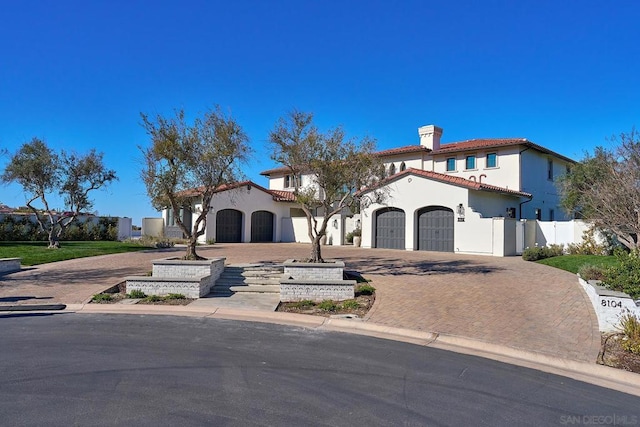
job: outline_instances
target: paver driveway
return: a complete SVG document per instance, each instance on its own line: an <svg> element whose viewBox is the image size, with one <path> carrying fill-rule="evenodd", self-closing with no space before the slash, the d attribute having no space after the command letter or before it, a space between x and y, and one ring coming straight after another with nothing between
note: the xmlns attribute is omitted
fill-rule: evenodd
<svg viewBox="0 0 640 427"><path fill-rule="evenodd" d="M470 337L492 343L579 360L593 362L597 357L600 341L595 314L587 297L573 274L513 257L503 258L442 253L326 246L323 252L325 259L338 258L345 261L349 269L356 270L372 281L378 293L377 302L366 321L384 325ZM55 263L0 277L0 303L15 302L34 303L33 299L21 299L28 297L38 297L40 302L82 303L94 294L121 281L127 275L141 274L150 270L150 260L181 253L182 249L176 248L168 252L164 251L110 255ZM301 258L307 255L309 244L218 244L198 250L201 255L210 257L225 256L228 263L283 261L288 258Z"/></svg>

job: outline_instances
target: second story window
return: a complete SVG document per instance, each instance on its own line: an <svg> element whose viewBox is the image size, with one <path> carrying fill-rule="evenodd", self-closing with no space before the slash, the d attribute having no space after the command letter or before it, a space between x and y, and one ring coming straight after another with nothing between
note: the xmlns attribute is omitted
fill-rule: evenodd
<svg viewBox="0 0 640 427"><path fill-rule="evenodd" d="M553 180L553 160L549 159L548 160L548 167L547 176L548 180Z"/></svg>
<svg viewBox="0 0 640 427"><path fill-rule="evenodd" d="M396 168L394 163L391 163L388 170L389 176L391 176L395 174L396 172Z"/></svg>
<svg viewBox="0 0 640 427"><path fill-rule="evenodd" d="M403 161L400 166L400 171L402 171L406 170L406 165L404 161Z"/></svg>
<svg viewBox="0 0 640 427"><path fill-rule="evenodd" d="M446 159L446 171L455 171L456 169L456 159L453 157Z"/></svg>
<svg viewBox="0 0 640 427"><path fill-rule="evenodd" d="M292 175L285 175L284 178L284 188L292 188L296 186L296 183L299 187L302 183L301 179L301 175L296 176ZM297 179L297 184L296 181L296 177Z"/></svg>
<svg viewBox="0 0 640 427"><path fill-rule="evenodd" d="M497 166L497 153L488 153L486 156L486 168L496 168Z"/></svg>
<svg viewBox="0 0 640 427"><path fill-rule="evenodd" d="M476 156L474 155L467 155L465 159L465 169L468 170L476 169Z"/></svg>

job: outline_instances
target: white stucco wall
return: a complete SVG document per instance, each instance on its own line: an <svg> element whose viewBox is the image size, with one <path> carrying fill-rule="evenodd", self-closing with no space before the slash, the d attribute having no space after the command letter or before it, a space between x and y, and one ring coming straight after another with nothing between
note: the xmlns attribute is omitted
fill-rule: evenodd
<svg viewBox="0 0 640 427"><path fill-rule="evenodd" d="M374 247L375 225L374 219L377 210L387 207L395 207L403 209L405 213L405 250L417 250L417 214L421 208L429 206L444 206L454 211L454 251L460 253L494 255L515 255L515 220L506 220L502 218L491 218L500 214L504 215L507 206L512 206L519 199L494 193L476 191L412 175L408 175L390 183L388 197L384 204L373 204L362 211L362 246L366 248ZM457 208L461 202L466 211L464 221L458 221Z"/></svg>
<svg viewBox="0 0 640 427"><path fill-rule="evenodd" d="M521 153L522 175L522 191L530 193L534 195L533 201L523 204L522 218L529 219L536 219L535 210L541 208L541 221L550 221L550 210L554 210L554 220L558 221L571 219L563 210L560 205L560 196L554 181L560 176L566 173L566 169L569 164L565 161L532 149L530 149ZM548 159L553 159L553 180L548 180Z"/></svg>
<svg viewBox="0 0 640 427"><path fill-rule="evenodd" d="M216 215L218 211L225 209L234 209L240 211L243 217L242 238L242 242L251 242L251 216L253 212L265 210L274 214L274 242L281 241L281 218L289 216L289 210L294 204L290 203L274 201L272 196L257 188L251 188L250 191L246 185L238 188L215 194L212 200L212 210L207 216L207 228L205 234L199 238L200 243L205 243L207 240L215 238L216 230ZM193 224L198 216L195 212L192 218Z"/></svg>
<svg viewBox="0 0 640 427"><path fill-rule="evenodd" d="M518 147L506 147L508 148L481 150L471 150L467 152L444 154L434 156L433 170L439 173L448 174L468 179L472 177L477 181L510 189L518 190L520 185L518 172L519 168L518 155ZM497 153L497 166L494 168L486 168L486 153ZM472 170L465 170L465 159L467 155L476 155L476 168ZM456 171L446 171L446 159L451 157L456 157Z"/></svg>

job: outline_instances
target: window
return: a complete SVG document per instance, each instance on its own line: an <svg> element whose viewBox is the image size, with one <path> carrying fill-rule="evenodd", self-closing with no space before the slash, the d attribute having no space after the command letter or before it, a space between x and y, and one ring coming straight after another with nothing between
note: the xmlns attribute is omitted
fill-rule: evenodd
<svg viewBox="0 0 640 427"><path fill-rule="evenodd" d="M496 168L497 166L497 153L488 153L486 156L486 168Z"/></svg>
<svg viewBox="0 0 640 427"><path fill-rule="evenodd" d="M535 214L536 220L542 220L542 210L538 208L536 209L535 210Z"/></svg>
<svg viewBox="0 0 640 427"><path fill-rule="evenodd" d="M301 186L302 182L302 180L301 175L293 176L295 175L285 175L284 178L284 188L291 188L296 186L296 180L298 186Z"/></svg>
<svg viewBox="0 0 640 427"><path fill-rule="evenodd" d="M402 162L400 166L400 171L402 171L406 170L406 166L405 162Z"/></svg>
<svg viewBox="0 0 640 427"><path fill-rule="evenodd" d="M465 159L465 169L468 170L476 169L476 156L474 155L467 155Z"/></svg>
<svg viewBox="0 0 640 427"><path fill-rule="evenodd" d="M446 171L455 171L456 169L456 159L453 157L446 159Z"/></svg>
<svg viewBox="0 0 640 427"><path fill-rule="evenodd" d="M391 163L388 170L389 174L389 176L394 175L396 172L395 164Z"/></svg>
<svg viewBox="0 0 640 427"><path fill-rule="evenodd" d="M554 221L555 220L554 209L550 209L549 212L549 219L550 221Z"/></svg>
<svg viewBox="0 0 640 427"><path fill-rule="evenodd" d="M553 161L552 159L548 159L548 180L553 180Z"/></svg>

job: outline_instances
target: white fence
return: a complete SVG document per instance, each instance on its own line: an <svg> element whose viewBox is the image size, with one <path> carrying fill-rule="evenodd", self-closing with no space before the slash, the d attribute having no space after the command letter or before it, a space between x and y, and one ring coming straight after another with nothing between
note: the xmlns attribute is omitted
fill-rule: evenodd
<svg viewBox="0 0 640 427"><path fill-rule="evenodd" d="M554 244L558 244L565 245L582 243L584 232L591 228L590 224L581 220L557 221L522 220L516 224L516 250L520 255L526 247L543 246Z"/></svg>

